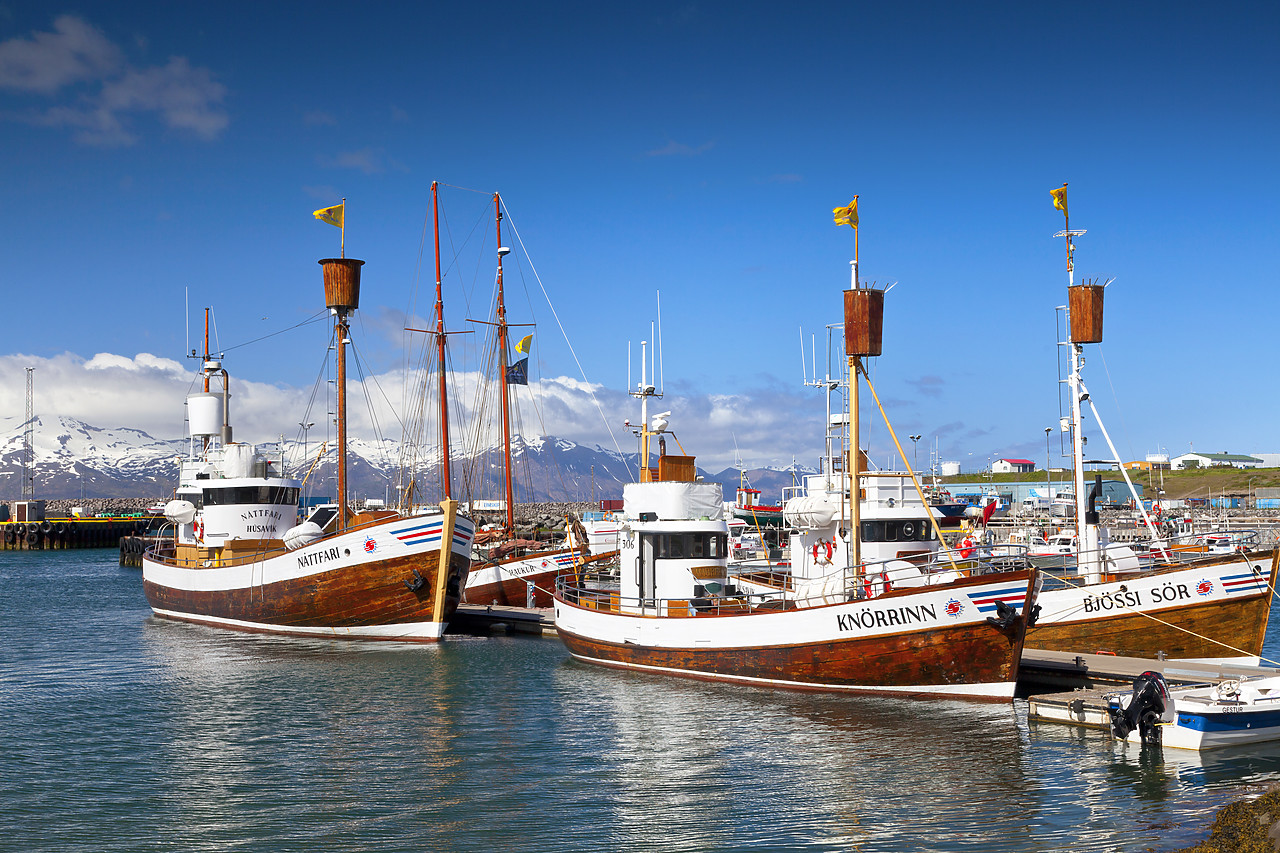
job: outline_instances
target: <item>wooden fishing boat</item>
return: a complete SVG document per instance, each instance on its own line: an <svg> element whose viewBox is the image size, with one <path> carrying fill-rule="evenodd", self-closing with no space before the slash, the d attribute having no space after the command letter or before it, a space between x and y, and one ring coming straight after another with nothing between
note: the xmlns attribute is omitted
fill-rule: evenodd
<svg viewBox="0 0 1280 853"><path fill-rule="evenodd" d="M219 361L209 357L206 333L203 392L187 397L191 452L181 463L176 498L166 506L165 515L173 524L172 538L143 554L143 586L148 602L158 617L251 632L355 639L424 642L439 640L458 603L469 566L474 526L448 497L432 510L410 515L388 510L352 515L347 506L345 353L350 334L348 317L358 307L360 260L323 259L326 304L335 317L338 467L338 503L320 509L298 525L300 481L283 473L251 445L233 442L229 420L229 377ZM210 392L210 379L221 377L221 392Z"/></svg>
<svg viewBox="0 0 1280 853"><path fill-rule="evenodd" d="M1040 610L1026 638L1029 648L1179 659L1209 659L1257 665L1260 656L1280 561L1280 551L1222 549L1220 553L1185 554L1162 545L1142 558L1127 546L1108 544L1095 503L1103 491L1099 474L1086 494L1084 472L1082 407L1087 404L1114 459L1120 458L1082 377L1084 345L1102 341L1104 284L1074 282L1074 239L1086 232L1067 228L1055 235L1066 239L1069 339L1061 344L1069 350L1070 369L1066 384L1071 406L1067 426L1072 444L1075 510L1074 556L1062 572L1048 575L1039 603ZM1131 490L1135 504L1154 535L1158 529L1129 479L1128 470L1118 467Z"/></svg>
<svg viewBox="0 0 1280 853"><path fill-rule="evenodd" d="M813 550L816 558L848 566L856 582L846 587L842 574L839 588L754 592L728 569L728 534L720 484L697 482L693 457L661 455L656 468L649 467L650 438L667 430L666 416L648 417L648 399L657 392L642 374L640 385L632 394L642 399L640 481L624 487L620 568L617 585L589 584L571 576L560 578L554 606L557 631L575 659L607 666L657 672L693 678L807 690L1002 701L1013 696L1026 624L1023 611L1034 604L1037 572L1031 569L968 577L955 573L912 585L872 584L860 554L862 539L857 508L838 525L852 536L834 535ZM854 288L846 293L846 338L851 342L874 330L875 347L847 345L851 383L855 390L862 357L879 353L881 291L858 289L855 260ZM825 508L849 507L846 476L843 502L838 498ZM812 531L800 547L817 546L817 535ZM850 425L857 424L857 404L853 401ZM857 448L857 430L853 425L851 446ZM827 515L834 533L837 515ZM799 559L793 537L792 560Z"/></svg>
<svg viewBox="0 0 1280 853"><path fill-rule="evenodd" d="M556 546L541 541L521 539L516 532L511 419L513 386L527 385L527 369L513 370L505 297L503 259L511 251L502 244L503 211L499 193L493 193L497 255L495 314L493 323L485 323L493 330L492 386L498 391L500 419L505 523L499 531L485 531L476 545L475 558L463 594L463 601L470 604L549 607L556 576L573 568L590 554L585 537L580 543ZM437 273L439 277L439 250L437 229ZM477 452L476 457L483 463L484 455Z"/></svg>
<svg viewBox="0 0 1280 853"><path fill-rule="evenodd" d="M1054 564L1054 571L1042 573L1043 585L1031 614L1025 640L1027 648L1154 658L1218 661L1254 665L1259 662L1280 566L1280 552L1226 548L1194 554L1161 545L1156 556L1107 542L1094 505L1102 485L1085 490L1080 403L1091 400L1080 374L1082 343L1101 339L1101 287L1090 285L1086 294L1069 293L1075 316L1086 327L1072 332L1072 367L1068 383L1074 403L1069 425L1073 439L1076 475L1072 511L1077 529L1061 535L1062 552L1044 559L1022 546L1004 545L946 549L922 491L907 486L912 472L867 472L857 501L864 544L860 560L841 559L840 495L832 490L837 459L828 451L824 474L806 478L807 496L787 501L786 524L792 529L790 569L740 573L738 584L746 590L791 599L815 593L850 594L857 583L891 586L934 582L937 577L986 571L986 565ZM872 568L860 575L845 568L867 561ZM836 560L825 559L828 543L836 549ZM1099 417L1098 426L1110 447L1110 439Z"/></svg>

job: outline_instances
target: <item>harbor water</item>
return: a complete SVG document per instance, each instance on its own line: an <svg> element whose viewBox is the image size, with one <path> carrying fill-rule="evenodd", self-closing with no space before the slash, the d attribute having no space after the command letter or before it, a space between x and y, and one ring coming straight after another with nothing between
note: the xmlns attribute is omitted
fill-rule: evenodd
<svg viewBox="0 0 1280 853"><path fill-rule="evenodd" d="M1204 838L1217 808L1280 779L1280 744L1205 755L1150 752L1113 744L1104 732L1027 721L1025 702L1009 706L857 698L757 689L611 671L575 663L555 639L452 637L435 647L268 638L161 621L150 616L137 570L118 567L116 551L0 552L0 851L456 851L528 850L1095 851L1172 850ZM1280 657L1274 608L1266 655Z"/></svg>

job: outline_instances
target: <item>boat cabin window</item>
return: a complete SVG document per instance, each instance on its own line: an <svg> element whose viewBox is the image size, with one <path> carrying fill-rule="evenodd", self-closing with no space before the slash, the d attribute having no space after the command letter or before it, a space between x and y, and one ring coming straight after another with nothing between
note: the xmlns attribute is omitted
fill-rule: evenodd
<svg viewBox="0 0 1280 853"><path fill-rule="evenodd" d="M263 486L242 486L222 488L207 487L204 491L204 503L209 506L259 504L282 504L297 505L299 494L299 489L261 485Z"/></svg>
<svg viewBox="0 0 1280 853"><path fill-rule="evenodd" d="M653 535L656 558L661 559L709 558L716 559L728 556L727 535L723 533L671 533Z"/></svg>
<svg viewBox="0 0 1280 853"><path fill-rule="evenodd" d="M323 530L327 529L337 516L338 507L332 505L322 505L315 508L307 520L315 523Z"/></svg>
<svg viewBox="0 0 1280 853"><path fill-rule="evenodd" d="M201 492L198 491L194 492L178 492L176 498L180 500L185 500L189 502L198 509L203 508L203 500Z"/></svg>
<svg viewBox="0 0 1280 853"><path fill-rule="evenodd" d="M862 542L928 541L932 535L932 530L927 521L911 519L866 521L861 522Z"/></svg>

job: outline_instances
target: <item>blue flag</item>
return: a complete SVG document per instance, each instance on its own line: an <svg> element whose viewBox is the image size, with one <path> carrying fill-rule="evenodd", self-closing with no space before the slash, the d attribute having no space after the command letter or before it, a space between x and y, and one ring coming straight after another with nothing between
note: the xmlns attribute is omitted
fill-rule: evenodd
<svg viewBox="0 0 1280 853"><path fill-rule="evenodd" d="M508 385L528 385L528 359L527 357L508 366L506 374L506 381Z"/></svg>

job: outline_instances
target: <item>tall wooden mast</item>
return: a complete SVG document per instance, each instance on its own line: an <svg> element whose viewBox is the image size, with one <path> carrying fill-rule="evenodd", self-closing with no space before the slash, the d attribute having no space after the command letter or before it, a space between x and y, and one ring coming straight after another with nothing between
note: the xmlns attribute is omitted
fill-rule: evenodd
<svg viewBox="0 0 1280 853"><path fill-rule="evenodd" d="M501 391L501 403L503 426L504 474L507 526L508 532L514 532L514 508L511 457L511 443L509 405L507 330L504 296L503 271L503 258L509 251L502 243L501 225L502 219L501 204L499 194L494 192L495 217L498 260L497 271L497 309L499 380Z"/></svg>
<svg viewBox="0 0 1280 853"><path fill-rule="evenodd" d="M336 418L337 426L338 502L339 514L337 530L344 530L347 519L347 433L346 410L346 368L345 347L349 342L348 315L358 308L361 260L341 258L337 259L330 258L318 261L323 266L326 304L335 317L335 343L337 347L337 395Z"/></svg>
<svg viewBox="0 0 1280 853"><path fill-rule="evenodd" d="M439 398L441 429L441 468L442 496L445 500L451 497L451 468L447 398L446 359L446 338L443 315L442 284L439 235L437 182L433 181L431 188L434 227L436 289L436 313L437 317L436 334L438 350L438 366Z"/></svg>

